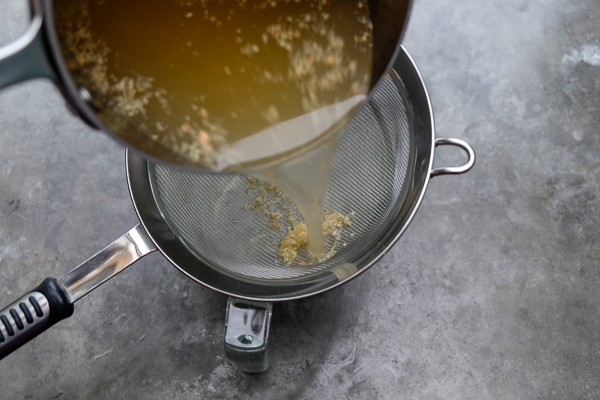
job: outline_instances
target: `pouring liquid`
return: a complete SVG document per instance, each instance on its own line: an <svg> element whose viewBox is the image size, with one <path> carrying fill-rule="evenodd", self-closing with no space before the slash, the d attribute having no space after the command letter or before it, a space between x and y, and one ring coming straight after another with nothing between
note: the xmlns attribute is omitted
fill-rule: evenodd
<svg viewBox="0 0 600 400"><path fill-rule="evenodd" d="M366 97L371 73L371 25L365 0L276 0L266 1L232 0L155 0L142 3L113 0L53 0L54 18L65 62L76 84L87 88L95 100L97 116L107 127L117 133L134 129L199 166L216 170L232 170L272 181L289 195L301 211L307 225L309 252L316 256L323 252L321 218L331 165L346 120Z"/></svg>
<svg viewBox="0 0 600 400"><path fill-rule="evenodd" d="M308 238L308 252L315 257L320 256L325 250L322 223L322 217L328 183L339 134L332 135L327 141L316 148L307 152L290 162L274 166L254 174L261 179L271 182L282 188L294 202L303 216L306 225Z"/></svg>

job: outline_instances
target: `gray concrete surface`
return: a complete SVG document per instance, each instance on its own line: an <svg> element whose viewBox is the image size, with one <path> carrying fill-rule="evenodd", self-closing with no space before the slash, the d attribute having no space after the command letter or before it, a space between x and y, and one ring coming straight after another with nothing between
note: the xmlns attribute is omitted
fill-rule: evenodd
<svg viewBox="0 0 600 400"><path fill-rule="evenodd" d="M438 135L466 138L478 152L478 164L468 175L434 178L418 215L403 238L380 263L358 279L325 295L275 306L271 336L271 371L252 376L237 371L224 359L221 342L226 299L191 282L154 253L78 303L75 314L0 363L0 399L179 399L216 398L249 399L600 399L600 21L599 0L526 0L482 1L416 0L405 44L417 62L428 85L435 112ZM49 275L58 277L136 224L126 185L123 149L70 115L51 84L38 80L0 92L0 304L7 304ZM0 43L9 43L26 25L25 0L4 0L0 8ZM439 153L438 165L456 162L453 154Z"/></svg>

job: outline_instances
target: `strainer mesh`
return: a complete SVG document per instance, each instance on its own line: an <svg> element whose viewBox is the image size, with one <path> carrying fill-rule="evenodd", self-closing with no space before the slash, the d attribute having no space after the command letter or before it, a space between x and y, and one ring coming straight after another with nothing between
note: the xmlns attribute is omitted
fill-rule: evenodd
<svg viewBox="0 0 600 400"><path fill-rule="evenodd" d="M409 166L410 143L409 118L400 88L389 75L368 102L353 119L336 153L325 205L344 214L355 213L350 227L344 226L336 254L325 262L311 265L286 265L277 259L277 247L286 230L269 229L265 215L244 209L256 196L246 193L246 180L244 176L192 173L158 165L154 169L156 185L154 190L165 219L173 231L186 246L209 266L254 279L286 279L309 275L340 262L350 262L359 257L376 234L385 228L388 217L399 205L402 186ZM325 240L327 249L333 245L334 239L330 237ZM306 254L300 254L297 261L310 261Z"/></svg>

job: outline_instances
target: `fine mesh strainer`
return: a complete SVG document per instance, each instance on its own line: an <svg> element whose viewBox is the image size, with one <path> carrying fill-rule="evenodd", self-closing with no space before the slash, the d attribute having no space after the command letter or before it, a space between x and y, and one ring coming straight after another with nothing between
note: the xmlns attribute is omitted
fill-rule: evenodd
<svg viewBox="0 0 600 400"><path fill-rule="evenodd" d="M246 178L242 176L190 172L154 164L132 152L127 152L127 174L132 200L141 223L98 254L58 280L49 277L40 286L5 309L0 314L0 356L4 356L56 322L71 315L75 301L141 257L157 249L175 266L198 283L232 297L229 302L225 335L226 354L248 371L259 371L266 367L265 353L272 302L299 299L334 288L357 276L377 261L399 238L416 212L431 176L464 173L474 165L474 152L466 142L456 139L435 139L432 111L424 84L414 63L404 48L400 47L394 67L382 81L352 120L336 154L325 205L345 214L353 212L352 225L344 228L337 253L324 262L306 265L286 265L277 260L277 246L284 232L267 228L264 215L251 212L245 206L256 196L246 192ZM462 147L470 157L464 166L432 170L434 148L442 143Z"/></svg>
<svg viewBox="0 0 600 400"><path fill-rule="evenodd" d="M409 164L411 143L403 100L398 94L396 79L390 74L383 81L379 89L351 123L336 153L325 205L345 215L354 212L352 226L342 230L342 238L338 241L346 246L325 262L310 265L312 261L307 251L302 253L293 265L283 265L277 258L277 246L283 235L282 229L267 229L264 215L247 211L247 205L257 196L252 192L246 193L247 178L239 175L215 175L191 173L159 165L150 167L150 177L159 208L169 227L191 252L214 268L225 271L242 279L287 281L293 279L313 279L315 275L337 264L354 261L366 251L365 243L387 229L388 222L402 204L401 195ZM328 248L332 247L334 239L327 235Z"/></svg>

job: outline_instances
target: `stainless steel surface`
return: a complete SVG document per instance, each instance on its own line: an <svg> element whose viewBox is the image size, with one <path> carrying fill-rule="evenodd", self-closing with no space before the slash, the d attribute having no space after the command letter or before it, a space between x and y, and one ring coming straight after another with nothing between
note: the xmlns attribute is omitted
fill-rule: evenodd
<svg viewBox="0 0 600 400"><path fill-rule="evenodd" d="M71 303L76 301L104 282L120 272L140 258L156 250L152 243L142 228L138 225L89 259L59 279L58 281L65 289L69 295Z"/></svg>
<svg viewBox="0 0 600 400"><path fill-rule="evenodd" d="M210 288L233 297L257 301L283 301L302 298L332 289L359 275L375 263L398 240L415 214L422 199L430 177L435 140L431 107L425 86L414 63L402 47L392 71L373 94L371 98L353 119L336 154L325 205L346 214L355 211L352 230L347 229L341 241L348 244L325 262L303 266L284 265L276 259L277 246L283 232L263 228L267 222L261 216L244 210L244 206L254 198L245 192L245 178L241 176L194 173L152 164L133 153L128 153L128 177L131 195L140 220L163 255L190 278ZM466 172L475 161L472 156L469 163L454 172Z"/></svg>
<svg viewBox="0 0 600 400"><path fill-rule="evenodd" d="M92 127L103 130L120 143L127 145L148 157L159 161L187 167L206 168L195 161L185 158L183 154L178 154L151 139L147 133L127 120L123 120L118 132L111 131L104 122L91 96L81 96L80 90L85 84L75 84L61 53L53 19L52 0L31 0L30 5L33 22L28 32L14 43L3 47L0 51L0 88L20 81L37 77L46 77L54 80L72 110ZM412 0L369 0L369 4L372 22L374 26L373 35L373 65L370 86L372 90L390 66L399 50L399 43L406 28ZM4 52L6 57L1 57ZM15 57L9 56L15 53Z"/></svg>
<svg viewBox="0 0 600 400"><path fill-rule="evenodd" d="M10 349L17 347L19 343L24 341L36 335L36 333L42 330L49 320L50 314L50 310L48 301L44 295L38 292L30 292L0 311L0 336L5 340L0 340L0 347L3 353ZM30 296L34 298L42 309L42 316L38 316L30 300ZM25 314L20 307L22 303L29 311L32 318L32 322L28 322ZM11 312L17 314L23 326L20 330ZM12 331L12 335L4 324L8 323Z"/></svg>
<svg viewBox="0 0 600 400"><path fill-rule="evenodd" d="M25 33L13 42L0 48L0 89L29 79L41 77L54 79L54 74L48 63L48 59L44 47L43 37L44 33L42 26L43 22L43 14L38 0L33 0L31 3L31 14L32 18L29 26Z"/></svg>
<svg viewBox="0 0 600 400"><path fill-rule="evenodd" d="M458 147L463 149L467 154L468 158L465 164L461 166L455 167L449 167L437 168L431 171L431 176L448 175L454 175L461 174L467 171L473 167L475 163L475 153L472 147L465 141L460 139L454 138L440 138L435 140L435 147L446 145L450 145Z"/></svg>
<svg viewBox="0 0 600 400"><path fill-rule="evenodd" d="M390 69L397 55L400 51L400 43L407 26L412 5L412 0L368 0L369 12L373 25L373 66L371 74L371 90Z"/></svg>

